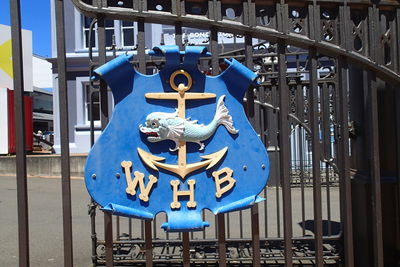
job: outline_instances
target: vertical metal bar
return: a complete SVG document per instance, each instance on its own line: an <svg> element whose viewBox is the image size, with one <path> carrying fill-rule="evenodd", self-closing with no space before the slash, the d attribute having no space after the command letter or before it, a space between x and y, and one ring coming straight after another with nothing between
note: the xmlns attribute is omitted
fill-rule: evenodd
<svg viewBox="0 0 400 267"><path fill-rule="evenodd" d="M344 235L344 255L345 265L350 267L354 266L353 230L352 227L352 208L350 170L349 147L348 118L349 111L348 102L349 69L347 59L344 57L339 57L337 61L338 69L337 82L338 86L337 93L339 102L338 105L337 112L339 116L339 125L341 130L338 142L338 154L337 158L339 171L340 216ZM345 0L343 6L339 8L340 17L341 45L347 49L351 49L349 23L350 19L349 8L347 5L348 0Z"/></svg>
<svg viewBox="0 0 400 267"><path fill-rule="evenodd" d="M397 243L396 241L397 246L396 247L397 251L400 251L400 198L400 106L396 105L395 109L396 119L396 127L397 159L397 187L396 191L397 195L397 200L396 204L395 204L397 208L396 225L397 225L396 230L396 237ZM399 103L400 101L400 92L397 90L395 90L395 103ZM400 17L396 17L399 19Z"/></svg>
<svg viewBox="0 0 400 267"><path fill-rule="evenodd" d="M299 146L299 169L300 181L301 203L301 216L302 220L301 222L302 232L303 237L306 235L305 216L305 199L304 176L304 139L303 137L304 133L304 129L299 123L298 131L297 136L298 134ZM297 116L301 122L304 122L304 89L299 79L296 91L297 90L296 94L297 102ZM297 71L300 71L299 64L299 55L296 55L296 62L297 68L296 66Z"/></svg>
<svg viewBox="0 0 400 267"><path fill-rule="evenodd" d="M107 86L106 82L102 79L100 79L100 105L101 113L100 111L101 127L103 131L107 125L109 120L108 103L108 97ZM106 40L105 21L103 17L99 17L101 18L98 18L98 41L99 61L99 65L103 65L107 62L106 53Z"/></svg>
<svg viewBox="0 0 400 267"><path fill-rule="evenodd" d="M225 223L225 219L224 214L217 214L217 230L218 242L219 262L219 266L226 266L226 250ZM212 28L210 34L210 48L212 55L211 63L212 67L212 75L218 75L219 71L218 47L218 32L216 28Z"/></svg>
<svg viewBox="0 0 400 267"><path fill-rule="evenodd" d="M259 215L258 204L255 204L251 209L251 217L252 237L253 258L253 266L257 267L261 266L260 260L261 256L260 251L260 243L259 222Z"/></svg>
<svg viewBox="0 0 400 267"><path fill-rule="evenodd" d="M330 86L325 82L321 84L322 88L321 96L322 116L322 121L323 125L322 129L323 143L323 153L325 161L325 172L326 192L327 214L327 230L329 237L331 234L331 214L330 191L330 166L329 161L331 158L331 134L330 125L331 127L330 120Z"/></svg>
<svg viewBox="0 0 400 267"><path fill-rule="evenodd" d="M175 44L181 48L182 48L183 45L182 40L182 27L181 23L177 23L175 26Z"/></svg>
<svg viewBox="0 0 400 267"><path fill-rule="evenodd" d="M169 240L169 232L166 232L165 235L167 240ZM168 221L168 217L165 213L165 221L167 222ZM205 232L204 230L203 233Z"/></svg>
<svg viewBox="0 0 400 267"><path fill-rule="evenodd" d="M104 232L105 236L106 258L106 267L113 267L113 239L112 214L108 212L104 212ZM104 130L107 125L109 120L108 115L108 100L107 85L105 81L101 79L99 88L100 92L100 111L101 129ZM99 65L105 64L107 60L106 57L106 42L105 21L103 17L98 17L98 41Z"/></svg>
<svg viewBox="0 0 400 267"><path fill-rule="evenodd" d="M89 57L90 70L89 71L89 77L93 77L93 71L95 67L95 65L93 61L93 52L92 41L94 37L95 33L94 28L96 24L97 26L97 19L93 19L89 27L89 34L88 39L89 47L88 51ZM94 128L93 109L93 99L94 89L93 84L95 83L91 80L89 84L90 109L89 110L90 131L90 142L91 148L94 144L95 140ZM93 204L93 199L91 201Z"/></svg>
<svg viewBox="0 0 400 267"><path fill-rule="evenodd" d="M349 149L349 134L347 130L348 128L348 84L349 80L347 59L343 57L339 57L337 61L338 69L338 79L339 119L341 132L338 147L338 159L340 191L340 214L344 235L344 246L345 266L354 267L353 235L352 225L351 190L350 170Z"/></svg>
<svg viewBox="0 0 400 267"><path fill-rule="evenodd" d="M243 213L241 209L239 212L239 236L242 240L243 236Z"/></svg>
<svg viewBox="0 0 400 267"><path fill-rule="evenodd" d="M370 86L368 86L367 103L367 110L369 125L369 141L370 147L369 156L371 169L370 170L371 179L372 209L372 222L374 261L374 266L379 267L384 266L383 259L383 249L382 226L382 212L381 201L380 166L379 157L380 159L379 151L378 114L377 91L378 91L375 73L369 72L370 79Z"/></svg>
<svg viewBox="0 0 400 267"><path fill-rule="evenodd" d="M155 217L153 221L153 230L152 228L153 234L153 239L157 239L157 218Z"/></svg>
<svg viewBox="0 0 400 267"><path fill-rule="evenodd" d="M71 192L70 181L70 163L69 146L68 123L68 95L67 91L66 68L65 32L64 23L64 1L60 0L57 0L55 4L56 14L57 46L58 83L59 95L60 117L61 156L62 201L63 211L63 229L64 251L64 266L73 266L73 253L72 230Z"/></svg>
<svg viewBox="0 0 400 267"><path fill-rule="evenodd" d="M376 4L373 4L372 6L368 8L368 13L369 35L369 44L370 42L369 51L370 55L369 55L372 60L376 62L380 62L382 60L379 56L380 52L379 47L380 42L378 41L378 37L380 32L379 25L379 20L378 16L379 11L377 8Z"/></svg>
<svg viewBox="0 0 400 267"><path fill-rule="evenodd" d="M399 55L400 55L400 8L397 8L396 11L395 19L396 23L396 31L394 35L396 36L396 40L395 47L397 51L397 55ZM396 67L395 71L400 72L400 57L398 56L395 58L397 69Z"/></svg>
<svg viewBox="0 0 400 267"><path fill-rule="evenodd" d="M217 217L217 224L218 232L217 230L218 238L218 248L219 258L218 265L221 266L226 266L226 246L225 227L225 219L224 214L218 214Z"/></svg>
<svg viewBox="0 0 400 267"><path fill-rule="evenodd" d="M204 228L202 232L203 239L206 239L206 231ZM202 214L202 218L204 222L205 220L205 212L203 209Z"/></svg>
<svg viewBox="0 0 400 267"><path fill-rule="evenodd" d="M312 146L312 159L313 181L313 186L314 228L315 244L316 262L316 266L321 267L323 266L323 242L322 238L323 234L322 223L322 208L321 185L320 160L321 151L320 150L319 109L319 96L318 78L317 75L317 55L316 50L313 46L309 51L310 67L310 115L311 121L310 119Z"/></svg>
<svg viewBox="0 0 400 267"><path fill-rule="evenodd" d="M390 30L392 38L389 41L390 46L391 50L390 54L390 60L391 64L390 65L394 71L398 72L398 50L397 46L398 40L397 42L398 36L399 36L397 30L396 32L397 27L396 20L396 11L394 10L390 12L393 14L393 19L390 20L389 25Z"/></svg>
<svg viewBox="0 0 400 267"><path fill-rule="evenodd" d="M91 239L92 245L91 254L93 267L96 267L97 265L97 253L96 249L97 243L96 222L96 208L97 206L93 199L91 197L91 201L89 205L89 213L91 225Z"/></svg>
<svg viewBox="0 0 400 267"><path fill-rule="evenodd" d="M116 216L116 240L120 240L120 216ZM112 40L112 48L113 58L116 58L116 45L115 36L113 33ZM120 251L120 247L117 248L117 252L119 255ZM108 102L107 105L108 107Z"/></svg>
<svg viewBox="0 0 400 267"><path fill-rule="evenodd" d="M305 208L306 210L305 203L305 197L304 176L304 156L303 139L304 141L303 134L303 127L300 126L298 130L299 146L299 158L300 178L300 182L301 200L301 204L302 224L302 235L304 236L306 235L305 214ZM304 98L303 94L301 97Z"/></svg>
<svg viewBox="0 0 400 267"><path fill-rule="evenodd" d="M367 110L369 125L369 142L371 145L369 153L370 165L372 204L372 230L374 258L374 266L379 267L384 265L383 260L383 250L382 227L381 193L380 182L379 144L378 124L377 83L376 75L372 72L368 72L368 79L369 83L367 95ZM379 10L375 2L369 9L370 40L371 58L377 62L381 62L382 58L381 56L380 43L377 38L380 36L379 17Z"/></svg>
<svg viewBox="0 0 400 267"><path fill-rule="evenodd" d="M267 146L268 142L268 138L266 134L265 135L268 123L266 108L261 106L261 120L260 118L261 124L261 132L262 140L265 146ZM268 238L268 212L267 205L268 201L267 190L267 186L265 186L263 190L263 195L265 199L264 204L263 202L264 219L263 223L260 223L265 226L264 227L264 236ZM259 85L260 95L260 102L262 103L266 103L266 87L265 85L261 85L260 87Z"/></svg>
<svg viewBox="0 0 400 267"><path fill-rule="evenodd" d="M330 168L329 163L326 163L325 166L325 171L326 179L325 177L326 185L326 193L327 211L327 234L328 236L332 235L332 231L331 214L331 207L330 188Z"/></svg>
<svg viewBox="0 0 400 267"><path fill-rule="evenodd" d="M89 206L89 212L91 227L91 239L92 247L91 251L92 257L92 265L95 267L97 266L97 250L96 252L97 244L96 221L96 209L97 205L92 197ZM94 109L94 103L93 96L94 92L93 81L90 81L89 88L90 107L89 111L90 131L90 146L93 147L95 140L93 111ZM92 38L94 38L94 27L97 23L97 19L93 19L90 25L89 30L89 52L88 50L90 66L89 77L92 77L94 68L93 55Z"/></svg>
<svg viewBox="0 0 400 267"><path fill-rule="evenodd" d="M145 25L144 21L140 20L137 23L137 29L138 27L137 36L137 46L138 52L137 56L139 63L139 70L142 74L146 74L146 69L145 48ZM144 220L140 220L140 226L141 238L144 239L146 235L145 235L144 231L145 227L145 222ZM138 0L135 0L134 5L137 5L137 8L139 11L143 11L143 2Z"/></svg>
<svg viewBox="0 0 400 267"><path fill-rule="evenodd" d="M189 236L189 232L184 232L182 233L182 237L183 255L182 253L183 259L183 267L190 267L190 253Z"/></svg>
<svg viewBox="0 0 400 267"><path fill-rule="evenodd" d="M283 204L283 213L284 245L284 252L285 264L290 267L293 265L292 236L292 222L291 201L290 178L290 168L289 155L290 151L289 134L289 124L288 115L289 109L288 88L286 74L287 70L286 59L286 43L283 39L279 39L277 44L278 60L278 78L279 104L278 124L279 134L279 138L278 142L279 146L280 176L280 184L282 188ZM277 21L277 29L284 33L288 33L288 6L284 0L280 0L276 5ZM276 192L277 204L278 232L278 236L280 236L280 214L279 187L277 187Z"/></svg>
<svg viewBox="0 0 400 267"><path fill-rule="evenodd" d="M146 74L146 67L145 44L145 25L143 21L138 21L138 52L139 70L141 73ZM152 233L151 220L145 220L144 223L144 237L145 241L146 259L146 266L149 266L148 267L153 265L153 260L152 237ZM143 222L142 224L142 230L143 228Z"/></svg>
<svg viewBox="0 0 400 267"><path fill-rule="evenodd" d="M11 31L12 41L13 76L14 96L14 114L16 142L16 163L18 216L19 266L30 266L29 253L29 232L28 209L27 178L26 160L25 139L25 122L24 95L23 63L22 48L20 0L18 0L10 0Z"/></svg>
<svg viewBox="0 0 400 267"><path fill-rule="evenodd" d="M138 52L137 56L138 56L139 67L139 71L144 74L146 74L146 67L145 48L145 24L144 22L140 20L137 24L138 28L137 39L138 48Z"/></svg>
<svg viewBox="0 0 400 267"><path fill-rule="evenodd" d="M107 267L113 267L113 238L112 219L112 214L109 212L104 212L104 232L105 236L106 264Z"/></svg>
<svg viewBox="0 0 400 267"><path fill-rule="evenodd" d="M228 213L226 214L227 234L227 238L230 239L231 237L231 232L230 223L231 225L230 213Z"/></svg>
<svg viewBox="0 0 400 267"><path fill-rule="evenodd" d="M253 252L253 266L260 266L260 245L259 222L259 217L258 204L254 204L254 205L251 209L252 242ZM253 55L252 36L246 33L245 38L245 51L246 65L249 69L253 69ZM247 106L252 105L254 110L254 98L253 96L252 103L248 100ZM251 89L247 91L253 91L253 88L249 88ZM259 114L256 115L259 116Z"/></svg>
<svg viewBox="0 0 400 267"><path fill-rule="evenodd" d="M149 267L153 266L153 260L152 237L152 233L151 222L150 220L146 220L145 223L145 242L146 260L146 266Z"/></svg>
<svg viewBox="0 0 400 267"><path fill-rule="evenodd" d="M218 31L216 28L212 28L210 32L210 50L212 54L211 63L212 71L212 75L214 75L214 76L219 74L219 64L218 53L219 55L218 46Z"/></svg>
<svg viewBox="0 0 400 267"><path fill-rule="evenodd" d="M132 238L132 218L129 218L128 221L128 234L130 241Z"/></svg>
<svg viewBox="0 0 400 267"><path fill-rule="evenodd" d="M268 196L267 185L264 189L264 196L265 200L264 205L264 230L265 234L264 237L267 238L268 238L268 207L267 202L268 204Z"/></svg>
<svg viewBox="0 0 400 267"><path fill-rule="evenodd" d="M281 237L281 223L280 208L281 210L280 196L281 178L279 182L278 180L275 188L276 210L276 214L277 222L276 226L277 230L277 237ZM275 144L274 151L274 155L280 155L279 150L280 152L279 143L279 132L278 134L279 128L279 113L277 117L274 113L272 117L274 121L273 127L275 128L270 132L273 134L274 144ZM273 81L271 97L274 106L278 106L279 105L278 94L278 90L277 79L274 79ZM280 168L280 165L279 160L275 160L275 164L274 168L276 169ZM275 70L275 66L273 66L272 70Z"/></svg>
<svg viewBox="0 0 400 267"><path fill-rule="evenodd" d="M120 238L120 216L116 216L116 240L119 240Z"/></svg>
<svg viewBox="0 0 400 267"><path fill-rule="evenodd" d="M286 73L287 69L286 62L286 42L283 40L278 40L278 78L279 100L279 104L280 108L279 113L279 142L280 170L283 199L284 243L284 250L285 266L291 267L293 265L292 236L292 217L291 200L290 177L289 172L290 168L289 163L290 163L289 154L290 146L289 142L288 111L289 110L288 87L286 79Z"/></svg>

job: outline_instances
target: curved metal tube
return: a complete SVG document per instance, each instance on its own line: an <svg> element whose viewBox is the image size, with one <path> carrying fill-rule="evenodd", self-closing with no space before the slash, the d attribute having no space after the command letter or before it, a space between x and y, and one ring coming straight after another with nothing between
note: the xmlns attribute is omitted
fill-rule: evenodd
<svg viewBox="0 0 400 267"><path fill-rule="evenodd" d="M134 9L130 9L118 7L99 8L89 5L78 0L71 0L78 10L88 17L95 17L102 16L107 19L114 19L132 21L140 20L149 23L159 23L163 24L174 25L178 22L183 26L192 27L196 24L196 28L204 29L217 28L229 33L240 34L251 33L252 37L270 41L275 43L280 39L284 39L288 45L296 46L307 50L311 47L315 47L317 51L329 56L335 57L342 56L346 58L350 61L374 72L382 79L393 84L400 84L400 74L383 65L378 64L369 58L356 52L347 50L339 45L334 44L324 41L319 41L311 39L307 36L302 35L290 32L281 32L275 29L269 28L262 26L249 26L236 21L226 20L216 21L200 15L192 15L188 14L183 16L179 16L171 13L159 11L139 11Z"/></svg>

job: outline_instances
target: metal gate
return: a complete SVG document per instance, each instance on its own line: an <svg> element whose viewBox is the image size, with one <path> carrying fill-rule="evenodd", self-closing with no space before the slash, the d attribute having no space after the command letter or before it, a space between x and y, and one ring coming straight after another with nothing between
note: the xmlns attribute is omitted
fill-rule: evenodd
<svg viewBox="0 0 400 267"><path fill-rule="evenodd" d="M221 72L223 59L233 57L258 73L260 86L247 90L245 109L248 117L269 151L271 162L271 181L261 194L268 200L248 210L215 216L204 211L203 216L209 220L215 220L214 227L198 233L164 233L159 230L160 220L147 221L122 218L98 211L95 203L91 203L89 213L92 223L92 254L93 266L175 264L187 266L191 264L246 265L256 266L271 265L398 266L399 262L399 151L400 109L394 104L400 97L396 86L400 84L400 60L399 56L400 6L397 1L276 1L198 0L140 1L72 0L76 8L85 15L93 18L91 29L97 23L98 57L94 57L91 48L89 77L93 69L107 61L105 21L112 19L137 21L137 57L133 64L141 73L154 73L164 63L145 54L145 22L175 25L175 43L182 48L189 44L184 38L184 27L209 29L208 46L212 54L211 59L202 59L199 65L212 76ZM10 1L12 20L15 97L17 137L17 167L19 222L20 266L29 266L28 218L26 176L26 160L24 149L22 72L19 1ZM57 31L58 73L61 129L62 185L65 266L73 266L69 157L68 116L64 13L64 0L55 0ZM109 117L107 87L104 81L91 82L91 92L100 92L102 130L107 125ZM222 51L217 39L220 32L233 34L234 38L244 38L244 43L236 44L234 50ZM104 219L104 237L99 235L95 224L101 214ZM92 145L94 141L94 125L91 119ZM389 213L386 206L394 208Z"/></svg>

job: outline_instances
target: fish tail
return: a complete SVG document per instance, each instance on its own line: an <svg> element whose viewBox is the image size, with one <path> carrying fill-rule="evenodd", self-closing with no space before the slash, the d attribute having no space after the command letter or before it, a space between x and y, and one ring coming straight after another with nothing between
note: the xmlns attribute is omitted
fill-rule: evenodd
<svg viewBox="0 0 400 267"><path fill-rule="evenodd" d="M229 133L233 134L237 134L239 132L238 130L234 128L233 123L232 117L233 116L229 115L229 111L227 107L225 106L224 102L225 94L218 99L218 100L216 112L214 119L217 123L217 126L221 124L225 126Z"/></svg>

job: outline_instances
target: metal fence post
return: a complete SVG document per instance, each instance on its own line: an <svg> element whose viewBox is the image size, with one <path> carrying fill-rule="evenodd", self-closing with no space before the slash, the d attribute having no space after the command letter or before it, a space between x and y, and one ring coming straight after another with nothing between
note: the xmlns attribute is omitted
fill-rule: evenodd
<svg viewBox="0 0 400 267"><path fill-rule="evenodd" d="M64 266L73 267L73 252L72 229L71 193L70 180L70 162L69 145L68 122L68 96L66 74L66 58L65 39L64 16L64 0L57 0L55 5L56 11L57 43L57 55L58 77L59 100L60 112L60 125L61 147L61 164L62 186L63 222L64 252Z"/></svg>
<svg viewBox="0 0 400 267"><path fill-rule="evenodd" d="M318 108L319 104L319 94L317 66L317 56L315 48L311 48L309 57L310 61L310 121L312 132L312 162L313 184L314 216L314 228L315 242L316 262L316 266L321 267L323 266L323 243L322 236L323 238L322 219L322 208L321 185L320 154L321 153L320 144L319 115L320 113Z"/></svg>
<svg viewBox="0 0 400 267"><path fill-rule="evenodd" d="M343 131L341 134L341 138L338 145L338 159L340 191L340 212L342 221L344 236L344 251L345 265L350 267L354 266L353 236L352 221L352 209L350 203L352 203L351 190L350 168L349 151L349 135L348 131ZM339 114L340 128L344 129L348 126L348 65L346 59L339 57L338 62L338 84Z"/></svg>
<svg viewBox="0 0 400 267"><path fill-rule="evenodd" d="M104 232L105 236L106 258L106 267L113 267L113 233L112 218L112 214L108 212L104 212ZM107 125L109 120L108 101L108 90L106 82L104 80L100 80L100 114L101 126L102 132ZM99 65L104 65L107 61L106 46L106 42L105 21L104 17L98 17L98 47Z"/></svg>
<svg viewBox="0 0 400 267"><path fill-rule="evenodd" d="M26 267L30 265L29 252L29 233L28 210L27 177L26 161L25 138L25 121L24 98L24 86L23 67L22 44L21 23L20 0L10 0L11 29L12 43L13 75L14 97L14 104L16 144L16 159L17 193L18 215L18 230L19 252L19 265L22 267Z"/></svg>
<svg viewBox="0 0 400 267"><path fill-rule="evenodd" d="M281 40L278 43L278 62L279 68L278 72L279 102L280 109L279 116L279 127L280 169L284 211L283 221L284 225L284 237L285 259L285 264L289 267L293 265L292 236L292 223L291 200L291 194L289 168L290 170L289 161L289 147L290 149L289 140L288 113L288 89L286 77L286 46L285 41Z"/></svg>

